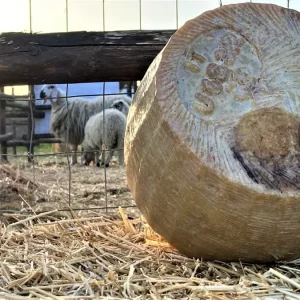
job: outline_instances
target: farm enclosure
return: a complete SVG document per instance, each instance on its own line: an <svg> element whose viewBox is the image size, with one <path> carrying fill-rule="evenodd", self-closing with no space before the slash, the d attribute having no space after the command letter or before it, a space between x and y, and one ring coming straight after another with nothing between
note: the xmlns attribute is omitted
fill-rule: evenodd
<svg viewBox="0 0 300 300"><path fill-rule="evenodd" d="M18 173L18 169L26 179L37 185L35 186L22 187L13 184L13 179L2 182L1 206L1 210L6 211L18 211L29 212L33 211L37 213L52 210L55 203L55 208L59 210L69 210L71 206L75 211L80 210L94 210L99 211L104 210L107 206L111 207L108 212L113 214L118 206L135 208L133 200L126 183L126 177L124 168L119 168L115 159L113 159L111 168L107 169L106 174L107 187L106 188L107 196L105 193L105 181L103 169L83 166L78 165L72 168L71 183L72 189L70 193L70 203L69 200L69 175L67 171L67 165L63 158L53 158L44 158L36 160L34 174L27 161L25 164L20 161L13 159L10 163ZM2 165L1 176L6 177L11 170L6 165ZM135 212L134 209L129 215Z"/></svg>
<svg viewBox="0 0 300 300"><path fill-rule="evenodd" d="M248 265L240 263L204 262L186 258L182 256L148 228L134 204L131 193L128 189L124 168L119 168L115 158L109 168L102 169L78 165L69 167L70 153L53 153L52 149L41 143L31 151L34 141L34 132L28 130L27 137L29 148L18 148L18 155L8 152L9 165L1 163L1 200L0 204L2 227L1 252L4 263L0 266L4 289L0 291L0 295L7 297L9 292L17 294L22 299L28 296L35 298L60 297L68 299L89 299L96 296L103 297L109 296L113 299L141 299L149 297L156 299L230 298L237 297L247 299L251 296L258 295L262 298L279 299L296 295L299 284L297 276L299 262L275 265L276 270L267 266ZM78 18L71 13L76 11L81 15L87 13L80 7L75 9L77 1L52 1L48 24L52 24L50 31L93 30L114 30L125 29L174 31L186 20L206 10L234 2L230 1L165 1L164 5L170 8L167 15L172 14L171 22L157 6L158 1L126 1L127 5L122 7L131 13L125 14L113 9L123 1L85 1L96 16L91 21L79 22L80 28L76 27ZM82 87L87 83L83 77L76 92L72 92L72 76L65 73L75 74L72 63L61 64L65 72L59 84L64 84L64 88L68 96L95 94L114 94L119 92L116 84L113 90L108 90L108 82L99 83L96 78L92 88ZM47 70L37 74L40 78L44 77L44 81L39 82L27 73L22 73L23 78L28 77L26 84L38 84L35 88L38 94L42 83L52 83L55 73L48 64ZM45 22L36 21L39 3L32 0L27 3L32 16L28 32L37 32L39 24L45 27ZM27 122L32 124L31 128L40 129L31 112L27 116ZM5 82L5 67L1 81L8 93L12 81ZM297 1L282 1L278 4L293 6ZM96 5L103 17L92 25L100 14L96 14ZM34 63L35 56L29 58L23 65ZM120 17L120 22L115 25L111 20ZM57 22L52 22L51 14L55 14ZM151 15L151 4L157 14ZM118 206L122 206L125 214L118 210ZM131 14L134 7L136 13L133 18ZM119 81L129 79L120 76ZM143 76L130 79L141 80ZM119 73L114 73L115 80ZM21 75L13 80L20 80ZM143 30L138 34L146 34ZM10 46L8 38L5 42ZM20 81L13 84L26 83ZM7 250L15 248L15 252ZM153 57L159 52L153 52ZM15 48L14 56L18 52Z"/></svg>

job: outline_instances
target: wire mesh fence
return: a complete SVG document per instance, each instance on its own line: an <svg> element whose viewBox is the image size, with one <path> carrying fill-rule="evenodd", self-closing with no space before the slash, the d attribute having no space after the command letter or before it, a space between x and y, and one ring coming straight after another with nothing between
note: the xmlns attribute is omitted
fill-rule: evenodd
<svg viewBox="0 0 300 300"><path fill-rule="evenodd" d="M28 117L30 132L27 153L17 153L19 154L7 153L5 156L14 168L11 171L7 166L2 164L2 171L7 175L2 177L8 182L2 182L1 187L2 192L1 213L23 211L24 213L41 212L55 207L62 211L69 210L87 210L96 209L105 211L107 213L121 205L128 208L135 208L126 185L125 170L122 168L111 167L108 171L105 165L103 169L81 166L74 167L70 165L70 156L75 153L81 155L81 151L67 151L55 153L40 153L38 147L34 147L34 128L35 128L32 103L34 102L30 92L29 100L23 99L22 102L28 102L30 108ZM14 181L18 182L18 176L22 177L26 187L23 191L18 190L12 195L15 201L5 194L5 189ZM98 94L92 94L93 97L98 96L102 96L103 108L105 100L105 84L103 84L102 89ZM66 101L68 113L70 113L68 105L74 97L68 95L68 89L69 85L67 85L66 96ZM35 198L31 201L25 199L29 192ZM67 128L70 128L70 121L67 117ZM19 189L22 187L14 184L14 189ZM103 122L105 125L105 112L103 115ZM111 150L112 149L105 149L104 153ZM125 200L123 200L122 194L125 194ZM65 143L68 144L68 135ZM123 151L123 149L113 149L117 150ZM87 98L90 95L83 95ZM121 96L126 93L120 93ZM104 134L106 129L104 125ZM88 205L84 204L88 201ZM36 149L35 154L33 149Z"/></svg>
<svg viewBox="0 0 300 300"><path fill-rule="evenodd" d="M75 167L71 165L70 157L75 154L80 156L82 151L66 149L60 152L54 152L48 147L46 152L41 150L43 144L36 146L35 131L35 105L37 101L43 100L38 95L34 95L32 85L29 89L28 97L18 98L17 102L27 106L27 140L22 143L27 146L24 153L10 151L12 147L6 140L1 143L0 198L0 214L11 213L33 213L46 211L56 208L60 211L66 211L71 209L75 211L96 210L103 211L108 214L120 206L130 209L136 208L131 195L127 187L125 169L117 167L115 159L108 169L104 163L103 168L93 168L89 166L83 166L79 164ZM99 86L99 93L69 95L69 83L66 88L66 104L69 115L69 103L76 97L88 98L93 97L102 97L102 104L104 108L106 97L113 95L124 95L128 93L106 93L106 82ZM6 134L7 125L4 121L6 112L4 104L14 100L1 98L0 113L1 117L0 134ZM143 1L139 0L139 29L143 29ZM175 0L175 16L176 30L179 26L179 18L180 2ZM103 31L106 30L106 1L102 0L102 7ZM69 32L69 1L65 0L66 12L66 31ZM29 16L30 32L33 32L32 15L32 0L29 0ZM119 151L125 151L121 149L103 149L103 162L108 152L112 150ZM103 136L107 129L105 125L105 108L103 113ZM67 133L72 125L67 117ZM286 0L286 7L290 8L292 1ZM229 4L220 0L218 6ZM68 135L64 144L69 145ZM9 145L9 152L5 151ZM16 145L22 144L20 140ZM9 165L5 163L8 159Z"/></svg>

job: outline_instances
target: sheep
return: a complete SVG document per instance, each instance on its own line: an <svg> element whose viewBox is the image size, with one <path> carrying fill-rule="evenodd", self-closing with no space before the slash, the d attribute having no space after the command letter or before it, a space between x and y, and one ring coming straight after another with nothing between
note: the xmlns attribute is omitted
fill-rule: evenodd
<svg viewBox="0 0 300 300"><path fill-rule="evenodd" d="M112 108L116 109L123 113L126 117L126 119L129 111L129 107L127 103L124 100L120 99L116 99L118 100L114 100L111 106L109 107Z"/></svg>
<svg viewBox="0 0 300 300"><path fill-rule="evenodd" d="M51 120L51 131L56 136L60 138L66 143L68 140L69 147L71 151L77 151L78 146L81 144L84 138L84 129L86 124L90 117L103 110L103 96L99 96L94 100L89 101L85 99L77 97L71 98L67 100L66 94L54 84L49 85L44 85L41 90L40 94L40 98L44 100L44 105L48 98L51 102L52 109ZM115 100L124 100L129 106L131 103L131 98L125 95L107 95L104 99L104 109L110 107ZM77 163L76 153L72 153L71 162L70 164L73 165Z"/></svg>
<svg viewBox="0 0 300 300"><path fill-rule="evenodd" d="M105 148L110 150L109 151L104 163L103 155L102 151L102 159L101 166L109 167L109 164L115 149L120 149L118 155L119 165L124 167L124 140L126 125L126 119L129 108L128 104L123 100L115 100L109 109L105 109L105 111L92 116L87 123L85 129L85 136L82 145L82 164L89 165L92 160L96 166L100 166L99 159L99 151L93 153L89 151L101 150L103 143ZM105 131L103 135L103 120L105 123Z"/></svg>

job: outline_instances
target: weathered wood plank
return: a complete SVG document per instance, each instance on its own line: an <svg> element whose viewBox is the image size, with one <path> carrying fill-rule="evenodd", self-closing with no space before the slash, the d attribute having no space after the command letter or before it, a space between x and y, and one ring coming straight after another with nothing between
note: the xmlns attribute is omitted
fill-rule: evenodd
<svg viewBox="0 0 300 300"><path fill-rule="evenodd" d="M0 135L2 135L2 136L6 134L6 101L2 100L0 100ZM1 161L7 162L7 146L6 141L2 141L4 142L1 142ZM3 92L4 87L1 87L1 92Z"/></svg>
<svg viewBox="0 0 300 300"><path fill-rule="evenodd" d="M33 137L35 126L35 119L34 115L35 109L35 105L32 99L34 99L34 88L31 84L30 89L30 99L28 102L28 107L29 111L28 118L28 124L27 133L28 141L30 141L32 135L32 137ZM30 144L27 147L27 151L33 155L34 155L34 145ZM30 162L32 161L31 156L28 156L28 162ZM39 111L38 113L40 113Z"/></svg>
<svg viewBox="0 0 300 300"><path fill-rule="evenodd" d="M47 110L51 110L51 104L47 104L45 105L35 105L35 110L38 111Z"/></svg>
<svg viewBox="0 0 300 300"><path fill-rule="evenodd" d="M18 140L13 140L5 142L7 143L7 147L20 146L26 146L26 147L30 145L31 143L32 145L33 146L37 146L41 143L40 142L39 140L33 140L32 143L30 141Z"/></svg>
<svg viewBox="0 0 300 300"><path fill-rule="evenodd" d="M30 112L22 111L11 111L7 112L6 112L5 116L7 117L5 118L28 118L28 117L30 114ZM33 111L33 114L34 118L43 119L45 116L45 112L41 111Z"/></svg>
<svg viewBox="0 0 300 300"><path fill-rule="evenodd" d="M7 133L3 135L0 135L0 142L4 142L12 139L13 137L13 133Z"/></svg>
<svg viewBox="0 0 300 300"><path fill-rule="evenodd" d="M5 94L4 92L0 92L0 99L1 101L5 100L14 101L15 99L15 97L11 95ZM3 88L2 90L4 90Z"/></svg>
<svg viewBox="0 0 300 300"><path fill-rule="evenodd" d="M5 85L55 83L71 83L88 82L111 81L124 81L122 80L134 81L142 79L147 69L153 60L166 44L171 36L176 31L172 30L164 31L133 31L111 32L79 32L38 34L16 33L5 33L0 35L0 66L1 72L0 85Z"/></svg>
<svg viewBox="0 0 300 300"><path fill-rule="evenodd" d="M6 107L8 107L20 109L24 111L29 111L29 109L28 105L27 105L16 103L12 101L6 101Z"/></svg>
<svg viewBox="0 0 300 300"><path fill-rule="evenodd" d="M39 141L40 143L51 144L62 143L62 140L59 138L40 138Z"/></svg>
<svg viewBox="0 0 300 300"><path fill-rule="evenodd" d="M38 134L39 133L33 135L33 137L34 141L36 139L52 139L56 137L53 134L49 133L42 133ZM22 139L24 140L28 140L28 136L26 135L22 135Z"/></svg>
<svg viewBox="0 0 300 300"><path fill-rule="evenodd" d="M28 124L28 122L27 118L25 119L20 118L22 119L17 118L19 119L9 118L11 119L6 119L6 126L14 126L12 125L19 126L24 126Z"/></svg>
<svg viewBox="0 0 300 300"><path fill-rule="evenodd" d="M16 138L17 134L15 133L17 132L16 128L17 130L16 121L15 119L12 123L12 125L13 137ZM13 154L16 155L17 155L17 147L14 146L13 149ZM7 126L7 123L6 124Z"/></svg>

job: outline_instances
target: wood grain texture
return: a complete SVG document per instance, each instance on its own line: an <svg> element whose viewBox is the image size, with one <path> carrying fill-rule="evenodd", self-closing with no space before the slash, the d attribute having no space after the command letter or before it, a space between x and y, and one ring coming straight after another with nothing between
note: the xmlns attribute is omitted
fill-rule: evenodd
<svg viewBox="0 0 300 300"><path fill-rule="evenodd" d="M299 160L300 74L300 16L298 12L269 4L244 3L235 5L229 5L207 12L189 21L173 35L168 43L152 63L141 83L129 112L125 142L125 159L128 183L138 207L145 216L151 227L183 253L191 257L228 261L237 260L256 262L270 262L276 260L292 259L300 257L300 165Z"/></svg>
<svg viewBox="0 0 300 300"><path fill-rule="evenodd" d="M25 118L31 115L31 113L28 109L28 111L7 111L5 114L6 118ZM33 113L33 117L36 118L43 119L45 116L45 112L41 111L35 111L34 109Z"/></svg>
<svg viewBox="0 0 300 300"><path fill-rule="evenodd" d="M6 107L6 101L2 100L0 100L0 135L4 136L5 134L6 136L6 113L5 115ZM4 140L1 144L1 161L7 161L7 148L6 143ZM4 93L1 93L1 97L3 94Z"/></svg>
<svg viewBox="0 0 300 300"><path fill-rule="evenodd" d="M51 83L71 83L113 81L132 81L141 80L150 64L156 56L166 44L174 31L170 30L168 31L133 31L111 32L80 32L37 34L15 33L4 33L0 35L0 68L1 72L0 85L36 84Z"/></svg>
<svg viewBox="0 0 300 300"><path fill-rule="evenodd" d="M13 139L13 134L11 133L7 133L3 135L0 135L0 142L3 142Z"/></svg>

